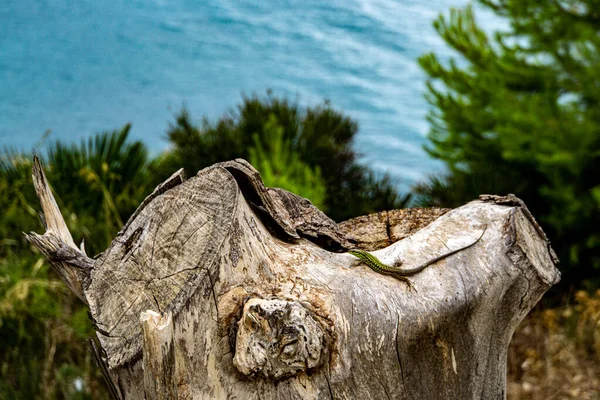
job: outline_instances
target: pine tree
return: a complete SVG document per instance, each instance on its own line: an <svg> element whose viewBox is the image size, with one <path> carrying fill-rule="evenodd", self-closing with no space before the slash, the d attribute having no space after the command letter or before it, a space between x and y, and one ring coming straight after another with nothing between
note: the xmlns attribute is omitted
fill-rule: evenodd
<svg viewBox="0 0 600 400"><path fill-rule="evenodd" d="M420 64L429 76L427 97L433 108L429 115L431 126L427 151L433 156L445 162L448 168L448 176L432 179L416 188L424 204L455 206L475 197L480 193L514 193L523 198L549 234L563 261L564 283L578 283L582 281L597 285L600 268L600 98L600 1L479 0L481 4L510 21L510 29L490 36L476 22L472 8L451 10L449 18L441 17L433 24L439 34L461 57L445 64L434 54L427 54L420 58Z"/></svg>

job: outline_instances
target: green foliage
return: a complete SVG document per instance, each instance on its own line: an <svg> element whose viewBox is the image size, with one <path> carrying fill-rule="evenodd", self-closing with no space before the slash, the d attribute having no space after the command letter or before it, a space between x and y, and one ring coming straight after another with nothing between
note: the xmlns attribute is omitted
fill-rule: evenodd
<svg viewBox="0 0 600 400"><path fill-rule="evenodd" d="M5 258L0 258L0 376L0 399L27 399L50 398L79 399L106 398L101 377L85 348L83 340L93 334L93 329L88 320L86 309L48 269L40 256L17 257L13 254Z"/></svg>
<svg viewBox="0 0 600 400"><path fill-rule="evenodd" d="M282 188L309 199L316 206L326 212L324 201L326 193L326 189L321 176L321 172L319 166L313 169L301 160L298 154L293 152L290 140L285 140L283 135L284 129L279 125L276 117L272 115L264 126L264 132L261 136L257 133L253 135L254 146L249 151L249 162L259 171L266 186Z"/></svg>
<svg viewBox="0 0 600 400"><path fill-rule="evenodd" d="M108 132L96 135L78 144L67 145L57 141L49 148L47 160L47 174L72 233L85 239L86 247L92 253L103 250L115 236L118 231L144 198L159 182L152 172L155 164L149 160L146 146L139 141L127 142L130 128L129 124L118 131Z"/></svg>
<svg viewBox="0 0 600 400"><path fill-rule="evenodd" d="M99 372L86 349L83 340L94 333L87 315L87 309L48 268L40 256L34 254L21 232L41 229L37 214L38 204L31 178L31 156L12 152L6 152L0 156L0 208L2 215L0 222L0 373L0 398L17 399L56 398L75 399L108 398ZM67 146L58 142L50 147L46 162L46 173L55 190L55 195L75 240L85 239L88 252L94 253L105 248L129 216L157 183L152 173L155 164L148 160L146 147L140 142L128 142L129 125L121 130L100 134L79 145Z"/></svg>
<svg viewBox="0 0 600 400"><path fill-rule="evenodd" d="M177 116L175 124L169 128L168 137L172 145L170 153L163 165L167 172L183 166L188 174L194 174L199 170L215 163L238 158L250 159L250 149L254 148L257 140L265 144L270 130L264 128L274 116L283 134L283 141L289 143L294 154L314 171L319 168L326 187L324 207L332 218L339 220L386 209L400 208L408 202L408 197L400 198L388 176L380 177L356 161L357 156L352 147L354 138L358 130L357 123L332 108L328 103L303 109L285 99L279 99L268 94L266 98L244 97L242 104L213 124L205 119L200 127L194 125L188 112L184 110Z"/></svg>
<svg viewBox="0 0 600 400"><path fill-rule="evenodd" d="M8 151L0 155L0 257L6 256L10 252L27 246L27 242L22 234L23 231L27 231L37 228L39 225L36 207L37 201L31 178L31 159L15 152Z"/></svg>
<svg viewBox="0 0 600 400"><path fill-rule="evenodd" d="M454 207L483 193L514 193L524 200L546 229L563 263L563 282L570 284L586 281L597 284L600 267L600 235L597 227L600 223L600 124L600 19L597 15L598 3L590 0L565 3L528 0L480 0L482 4L510 21L510 30L490 37L477 25L471 8L451 11L449 18L440 17L434 24L439 34L461 57L461 61L453 60L445 66L435 54L427 54L420 58L420 64L430 77L428 84L428 99L434 107L429 116L431 124L429 154L447 163L449 174L442 178L435 178L417 187L421 203Z"/></svg>

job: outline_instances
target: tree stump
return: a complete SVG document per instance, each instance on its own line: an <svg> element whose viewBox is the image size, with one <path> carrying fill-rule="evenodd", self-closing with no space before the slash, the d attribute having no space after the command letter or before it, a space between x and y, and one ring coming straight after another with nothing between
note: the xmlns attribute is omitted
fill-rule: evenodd
<svg viewBox="0 0 600 400"><path fill-rule="evenodd" d="M242 159L208 167L187 181L179 170L144 201L106 251L92 260L75 245L51 193L39 162L35 159L33 176L47 226L45 235L31 234L27 237L44 254L72 290L88 305L100 347L91 345L115 399L490 399L505 398L506 351L514 329L547 289L559 280L557 259L544 234L522 202L515 197L484 196L455 210L400 210L381 213L337 224L305 199L280 189L265 188L256 170ZM413 288L393 277L377 274L345 251L362 247L389 264L400 258L407 269L477 241L473 246L436 262L410 278Z"/></svg>

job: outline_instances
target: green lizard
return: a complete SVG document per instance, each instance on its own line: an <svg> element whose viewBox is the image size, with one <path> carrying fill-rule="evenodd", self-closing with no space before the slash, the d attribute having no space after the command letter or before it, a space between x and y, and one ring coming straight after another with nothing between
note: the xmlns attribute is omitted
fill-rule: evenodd
<svg viewBox="0 0 600 400"><path fill-rule="evenodd" d="M483 236L487 228L486 224L481 234L475 241L470 244L443 254L427 261L416 267L408 269L402 269L398 268L402 265L402 261L398 260L391 266L383 263L376 257L370 253L362 250L350 250L349 253L359 259L367 265L374 271L381 274L392 276L406 283L411 288L413 288L411 281L406 277L419 273L427 267L443 259L475 245Z"/></svg>

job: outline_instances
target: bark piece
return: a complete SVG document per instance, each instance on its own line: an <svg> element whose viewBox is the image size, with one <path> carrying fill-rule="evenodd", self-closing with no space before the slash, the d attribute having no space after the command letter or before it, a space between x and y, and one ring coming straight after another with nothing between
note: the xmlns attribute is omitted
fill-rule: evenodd
<svg viewBox="0 0 600 400"><path fill-rule="evenodd" d="M265 187L257 170L245 160L241 159L217 164L232 173L248 202L262 215L264 224L271 228L273 233L285 239L297 239L304 237L332 251L341 251L347 249L351 246L345 236L339 229L337 224L316 207L308 200L288 191L278 188L269 188Z"/></svg>
<svg viewBox="0 0 600 400"><path fill-rule="evenodd" d="M408 208L403 209L384 211L350 219L339 224L339 230L355 248L369 251L380 249L400 240L423 228L450 210L449 209L437 208Z"/></svg>
<svg viewBox="0 0 600 400"><path fill-rule="evenodd" d="M143 361L145 397L148 400L160 400L177 399L177 386L173 379L175 375L176 362L174 352L172 314L170 313L163 315L152 310L148 310L140 314L140 320L142 328L143 344Z"/></svg>

